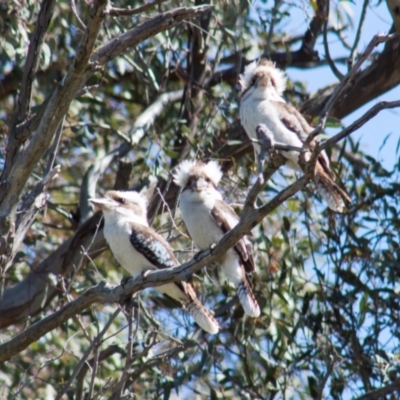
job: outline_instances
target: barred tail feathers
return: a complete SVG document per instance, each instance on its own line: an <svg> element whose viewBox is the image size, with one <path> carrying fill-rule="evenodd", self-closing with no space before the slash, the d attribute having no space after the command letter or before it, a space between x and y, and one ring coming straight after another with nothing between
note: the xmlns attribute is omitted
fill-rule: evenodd
<svg viewBox="0 0 400 400"><path fill-rule="evenodd" d="M246 279L237 286L237 290L238 296L246 315L251 317L256 318L260 316L260 308L253 292L247 279Z"/></svg>
<svg viewBox="0 0 400 400"><path fill-rule="evenodd" d="M220 327L218 323L214 317L210 313L200 302L196 297L186 304L186 307L188 311L192 316L196 322L202 329L211 334L215 334L219 332Z"/></svg>
<svg viewBox="0 0 400 400"><path fill-rule="evenodd" d="M241 263L237 254L233 252L227 252L224 261L221 265L224 273L227 277L229 281L233 283L237 289L238 296L244 310L245 314L255 318L260 315L260 308L253 292L244 267Z"/></svg>
<svg viewBox="0 0 400 400"><path fill-rule="evenodd" d="M317 168L314 180L317 189L322 198L325 200L331 210L341 213L344 211L345 206L345 202L351 203L351 200L346 192L338 186L334 180L320 167L317 164Z"/></svg>
<svg viewBox="0 0 400 400"><path fill-rule="evenodd" d="M171 283L164 285L158 286L157 289L168 296L182 304L191 315L199 326L206 331L213 334L218 333L219 329L219 324L211 314L201 303L198 299L195 291L193 287L190 283L183 281L179 282Z"/></svg>

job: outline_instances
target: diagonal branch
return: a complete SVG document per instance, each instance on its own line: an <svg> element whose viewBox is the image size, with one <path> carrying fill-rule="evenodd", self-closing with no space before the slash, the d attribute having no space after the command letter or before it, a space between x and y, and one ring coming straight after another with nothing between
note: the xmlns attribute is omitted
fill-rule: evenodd
<svg viewBox="0 0 400 400"><path fill-rule="evenodd" d="M37 340L48 332L56 328L73 316L80 313L94 303L102 304L107 303L121 303L138 291L145 288L158 286L169 282L185 280L206 265L213 263L232 247L258 223L283 202L305 186L309 179L304 176L276 196L268 203L259 209L254 209L253 204L248 204L243 210L239 224L222 238L215 248L201 252L191 260L176 267L154 271L148 271L147 276L141 275L130 279L123 285L114 286L103 282L87 290L80 296L63 307L59 310L27 328L22 333L0 346L0 362L4 362Z"/></svg>
<svg viewBox="0 0 400 400"><path fill-rule="evenodd" d="M335 89L330 97L323 110L320 116L320 119L318 124L312 132L308 136L304 144L304 148L308 148L313 139L324 129L327 119L334 105L339 98L342 94L345 88L349 85L364 62L369 56L375 47L381 43L384 43L394 39L398 34L391 34L389 35L375 35L372 39L362 55L349 72Z"/></svg>
<svg viewBox="0 0 400 400"><path fill-rule="evenodd" d="M9 239L15 220L15 215L19 202L21 194L32 171L51 144L55 134L71 103L80 87L104 17L104 12L108 4L108 0L98 0L92 5L88 27L82 39L75 58L66 76L53 93L45 109L36 131L30 135L20 135L16 133L14 139L22 143L29 139L26 145L20 148L18 154L7 152L6 164L1 178L0 193L0 237ZM7 240L7 244L2 246L0 241L0 253L7 254L7 257L3 258L2 263L7 262L13 246L13 241Z"/></svg>
<svg viewBox="0 0 400 400"><path fill-rule="evenodd" d="M6 160L6 165L2 175L0 187L0 251L1 257L0 261L3 265L8 262L12 247L12 234L15 218L15 214L21 194L33 169L44 153L48 149L61 120L65 115L72 101L99 64L103 64L120 54L129 47L134 46L142 41L187 19L193 18L212 7L210 5L190 8L180 8L158 15L99 48L97 52L91 57L95 42L102 22L105 17L108 4L108 0L98 0L92 5L88 27L81 41L76 57L63 81L58 86L42 110L38 115L29 121L17 132L16 136L21 142L29 138L29 142L15 160Z"/></svg>
<svg viewBox="0 0 400 400"><path fill-rule="evenodd" d="M21 89L16 104L16 109L14 113L10 138L14 138L13 133L17 125L23 121L29 113L30 105L32 94L32 87L39 64L42 46L53 12L55 4L55 0L43 0L40 9L32 38L29 45L21 86Z"/></svg>
<svg viewBox="0 0 400 400"><path fill-rule="evenodd" d="M361 396L356 398L355 400L373 400L387 398L385 397L392 393L396 393L400 394L400 379L398 379L393 382L386 385L378 389L373 390Z"/></svg>
<svg viewBox="0 0 400 400"><path fill-rule="evenodd" d="M384 101L377 104L372 107L362 116L340 132L332 137L322 142L317 146L318 152L319 152L349 136L349 135L357 130L381 111L387 109L397 108L400 107L400 100L390 102Z"/></svg>

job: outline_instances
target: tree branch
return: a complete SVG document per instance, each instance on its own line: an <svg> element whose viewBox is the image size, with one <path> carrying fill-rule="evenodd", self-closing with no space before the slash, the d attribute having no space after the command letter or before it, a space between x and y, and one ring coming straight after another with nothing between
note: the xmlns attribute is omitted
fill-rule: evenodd
<svg viewBox="0 0 400 400"><path fill-rule="evenodd" d="M55 90L48 103L36 131L31 135L26 145L20 149L18 155L7 153L6 164L1 178L0 191L0 236L3 240L3 246L0 241L0 251L8 256L1 261L6 263L13 245L13 241L9 240L15 220L15 215L23 189L33 169L49 147L62 120L82 83L82 79L85 72L104 17L104 11L108 5L108 0L98 0L92 5L88 27L82 39L74 61L64 79ZM29 136L15 134L14 139L23 143Z"/></svg>
<svg viewBox="0 0 400 400"><path fill-rule="evenodd" d="M389 35L375 35L367 47L362 55L349 72L344 78L340 84L336 87L325 106L320 116L320 119L318 124L312 132L308 136L304 144L303 148L308 148L311 142L324 128L328 117L330 113L332 108L339 97L347 86L348 86L363 63L368 57L372 51L378 44L392 40L398 35L396 34Z"/></svg>
<svg viewBox="0 0 400 400"><path fill-rule="evenodd" d="M268 203L259 209L254 209L253 204L248 204L243 210L239 224L222 238L215 248L204 251L198 254L191 260L176 267L154 271L147 271L146 276L142 275L130 279L122 286L114 286L103 282L89 289L76 299L66 305L56 312L29 327L19 335L0 346L0 362L5 361L25 348L48 332L59 326L70 318L88 308L91 304L120 303L138 291L147 287L155 287L169 282L185 280L204 266L213 263L223 254L234 245L269 213L302 188L308 182L309 178L303 177L277 195Z"/></svg>
<svg viewBox="0 0 400 400"><path fill-rule="evenodd" d="M13 120L10 138L15 139L14 134L16 126L24 120L29 112L32 93L32 87L39 64L40 57L45 35L47 31L53 12L55 4L55 0L43 0L41 4L40 11L35 26L35 30L29 45L24 70L21 86L21 88L16 105L16 109L13 116ZM13 144L19 144L17 142Z"/></svg>
<svg viewBox="0 0 400 400"><path fill-rule="evenodd" d="M75 59L70 69L60 85L56 89L42 112L41 118L35 117L26 123L17 134L19 140L25 140L30 136L30 141L18 157L16 161L10 164L6 162L6 167L3 172L0 188L0 246L0 253L9 254L12 246L12 229L14 222L16 209L21 193L32 170L49 146L60 121L68 110L70 103L87 80L94 72L96 68L87 68L89 64L97 66L102 65L123 52L129 47L134 46L144 40L187 19L193 18L212 7L210 5L188 8L179 8L159 15L120 36L101 47L91 56L101 23L104 18L106 8L108 4L107 0L97 0L92 7L88 27L82 40ZM1 262L7 262L7 256L2 256ZM32 129L37 130L31 135Z"/></svg>
<svg viewBox="0 0 400 400"><path fill-rule="evenodd" d="M355 400L373 400L380 399L392 393L396 392L400 393L400 381L398 378L397 380L381 388L372 391L361 396L356 398Z"/></svg>
<svg viewBox="0 0 400 400"><path fill-rule="evenodd" d="M322 142L316 146L317 151L319 152L336 143L337 143L357 130L381 111L385 109L389 109L396 108L400 107L400 100L389 102L383 101L377 104L372 107L362 116L340 132L332 137Z"/></svg>

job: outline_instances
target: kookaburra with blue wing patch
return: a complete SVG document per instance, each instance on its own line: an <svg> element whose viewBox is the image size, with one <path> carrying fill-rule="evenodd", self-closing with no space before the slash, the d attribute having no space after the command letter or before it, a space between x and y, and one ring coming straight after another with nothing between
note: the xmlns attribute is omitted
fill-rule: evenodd
<svg viewBox="0 0 400 400"><path fill-rule="evenodd" d="M133 276L137 276L145 271L173 267L180 264L174 255L173 251L167 241L148 225L147 216L147 201L139 192L108 191L105 198L89 199L95 207L103 212L105 222L104 229L104 235L114 256L121 265L125 269ZM157 290L182 304L189 312L201 328L210 333L214 334L219 331L219 324L204 306L199 301L191 284L183 281L170 283L156 287Z"/></svg>
<svg viewBox="0 0 400 400"><path fill-rule="evenodd" d="M239 218L233 209L223 201L222 196L217 187L223 173L215 160L207 163L197 160L185 160L179 164L174 173L174 182L182 188L179 206L183 220L190 236L198 247L202 250L206 250L213 244L218 243L225 233L234 228L239 223ZM252 317L259 317L260 309L252 290L247 274L254 271L254 263L251 242L244 236L235 246L227 251L217 262L226 276L235 285L241 303L246 314Z"/></svg>
<svg viewBox="0 0 400 400"><path fill-rule="evenodd" d="M291 105L286 103L282 96L286 86L286 79L283 71L279 69L269 60L261 59L248 65L239 80L241 86L240 109L241 123L250 139L256 139L256 129L258 125L263 124L270 130L276 142L297 147L302 147L308 135L313 129L299 112ZM348 194L335 183L335 173L331 170L326 153L322 151L319 155L315 170L314 182L319 193L333 211L343 212L346 202L351 202ZM287 166L299 170L299 153L294 151L282 152L282 154L287 160ZM254 142L255 151L259 154L260 146ZM317 138L310 143L311 150L315 145Z"/></svg>

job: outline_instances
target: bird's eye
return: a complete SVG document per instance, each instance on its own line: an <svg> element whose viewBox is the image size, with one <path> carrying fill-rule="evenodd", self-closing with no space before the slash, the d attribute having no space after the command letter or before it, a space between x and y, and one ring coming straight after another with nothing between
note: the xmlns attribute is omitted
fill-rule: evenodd
<svg viewBox="0 0 400 400"><path fill-rule="evenodd" d="M124 204L126 202L125 198L118 198L117 200L120 204Z"/></svg>
<svg viewBox="0 0 400 400"><path fill-rule="evenodd" d="M211 181L208 177L204 179L206 180L205 181L208 183L212 182Z"/></svg>

